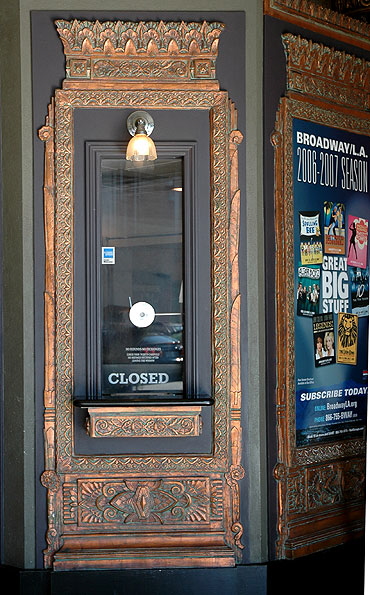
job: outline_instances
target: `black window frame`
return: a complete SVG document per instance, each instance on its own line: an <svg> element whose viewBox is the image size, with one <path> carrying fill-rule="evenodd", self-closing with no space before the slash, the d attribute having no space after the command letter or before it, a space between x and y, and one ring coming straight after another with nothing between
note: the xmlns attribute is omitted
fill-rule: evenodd
<svg viewBox="0 0 370 595"><path fill-rule="evenodd" d="M158 157L181 157L183 161L184 178L183 195L184 303L186 319L184 338L185 352L184 377L184 389L182 395L165 396L154 391L152 396L141 399L143 403L192 402L196 401L200 404L212 404L211 320L210 220L204 226L199 210L200 202L206 200L210 214L210 197L199 196L197 189L197 175L209 176L209 171L202 170L200 175L197 141L158 141L156 145ZM82 405L85 399L91 404L128 404L132 401L126 397L118 398L102 395L101 382L100 308L98 295L100 284L100 256L98 249L100 238L99 211L100 166L103 159L124 159L125 151L127 143L114 141L85 141L85 255L86 285L85 289L86 305L86 396L78 395L77 399ZM200 316L207 316L209 333L198 332ZM207 267L200 263L200 250L204 251L207 244L209 253L206 257ZM134 401L140 400L137 396Z"/></svg>

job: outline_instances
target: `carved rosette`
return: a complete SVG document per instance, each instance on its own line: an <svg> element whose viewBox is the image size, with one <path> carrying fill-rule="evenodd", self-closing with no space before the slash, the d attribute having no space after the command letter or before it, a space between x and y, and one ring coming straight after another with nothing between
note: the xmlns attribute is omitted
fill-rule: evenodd
<svg viewBox="0 0 370 595"><path fill-rule="evenodd" d="M160 83L175 81L177 85L193 81L199 81L204 85L204 81L215 79L215 62L217 57L219 37L224 26L222 23L172 22L103 22L69 21L57 20L56 25L62 42L67 62L66 69L68 81L94 81L101 85L112 80L135 84L149 81Z"/></svg>

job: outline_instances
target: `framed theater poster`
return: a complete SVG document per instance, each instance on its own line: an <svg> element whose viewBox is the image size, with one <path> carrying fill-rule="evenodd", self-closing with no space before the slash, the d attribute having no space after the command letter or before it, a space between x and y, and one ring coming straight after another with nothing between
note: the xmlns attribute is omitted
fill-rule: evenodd
<svg viewBox="0 0 370 595"><path fill-rule="evenodd" d="M369 64L364 60L287 33L283 38L287 61L287 92L281 102L272 139L275 150L275 219L276 229L277 411L278 461L274 475L278 482L278 529L277 556L292 558L344 542L352 535L362 533L364 525L364 464L368 382L367 378L369 301L368 250L368 223L370 216L370 179Z"/></svg>

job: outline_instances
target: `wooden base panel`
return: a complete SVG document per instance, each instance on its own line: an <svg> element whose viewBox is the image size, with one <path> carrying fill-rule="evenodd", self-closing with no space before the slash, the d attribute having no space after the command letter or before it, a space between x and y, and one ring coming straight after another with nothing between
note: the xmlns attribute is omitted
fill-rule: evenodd
<svg viewBox="0 0 370 595"><path fill-rule="evenodd" d="M235 567L235 558L231 550L226 547L211 548L160 548L146 549L142 548L94 550L85 549L70 551L60 551L55 555L53 569L61 571L84 569L119 569L130 568L135 569L193 567Z"/></svg>
<svg viewBox="0 0 370 595"><path fill-rule="evenodd" d="M360 524L353 527L349 533L347 527L345 532L334 532L331 534L315 534L315 541L312 541L312 537L302 540L287 540L285 550L285 557L288 559L296 559L304 556L318 553L333 547L343 545L353 540L364 536L364 526Z"/></svg>
<svg viewBox="0 0 370 595"><path fill-rule="evenodd" d="M290 526L288 531L289 535L285 543L284 550L284 558L293 559L312 554L317 553L326 549L344 544L353 539L363 536L365 523L364 516L364 508L348 509L348 516L345 523L343 521L345 517L343 511L339 514L333 516L329 514L321 519L311 519L311 523L303 522L301 518L298 524ZM311 528L315 527L314 534Z"/></svg>

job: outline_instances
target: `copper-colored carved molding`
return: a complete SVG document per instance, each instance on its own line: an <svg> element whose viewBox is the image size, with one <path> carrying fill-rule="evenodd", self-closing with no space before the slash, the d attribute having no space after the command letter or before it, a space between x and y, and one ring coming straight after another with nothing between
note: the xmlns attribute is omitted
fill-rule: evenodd
<svg viewBox="0 0 370 595"><path fill-rule="evenodd" d="M87 409L89 415L87 424L88 434L93 437L158 437L199 436L202 428L201 415L200 417L201 407L193 406L178 406L174 405L170 407L113 407L92 407Z"/></svg>
<svg viewBox="0 0 370 595"><path fill-rule="evenodd" d="M370 64L365 60L341 51L337 51L322 44L289 34L284 34L283 41L287 58L287 90L302 93L306 96L354 108L363 109L370 109Z"/></svg>
<svg viewBox="0 0 370 595"><path fill-rule="evenodd" d="M53 99L45 126L39 133L45 143L45 179L44 190L46 245L45 309L45 470L42 481L48 492L48 529L45 565L56 569L179 566L231 566L241 558L243 528L240 519L239 482L244 474L241 462L240 313L239 268L239 239L240 199L237 149L242 138L237 129L237 114L225 91L219 91L218 81L213 77L219 35L222 29L220 23L98 23L57 21L67 60L67 77ZM213 426L212 449L202 454L187 454L184 450L174 454L130 454L104 454L104 440L99 440L102 454L80 454L74 448L73 379L74 209L74 110L91 109L168 109L208 111L210 122L211 221L212 367ZM200 411L188 406L176 417L176 407L135 412L135 421L127 421L128 407L109 418L108 406L103 415L94 406L90 412L90 436L102 436L109 424L110 435L137 443L138 436L152 439L154 435L175 435L185 441L201 432ZM186 60L186 84L182 68L163 75L170 60ZM139 55L141 69L147 60L151 65L144 83L136 68Z"/></svg>
<svg viewBox="0 0 370 595"><path fill-rule="evenodd" d="M332 38L349 43L353 42L356 46L361 47L366 49L370 49L370 27L367 23L338 12L327 6L327 3L311 0L264 0L264 13Z"/></svg>
<svg viewBox="0 0 370 595"><path fill-rule="evenodd" d="M122 81L136 85L155 80L163 83L176 81L176 86L199 80L203 89L206 80L215 79L215 62L217 55L219 37L224 26L222 23L172 22L107 22L65 21L59 20L56 25L63 44L67 62L66 69L67 81L98 81L102 87L112 79L116 82Z"/></svg>
<svg viewBox="0 0 370 595"><path fill-rule="evenodd" d="M275 190L276 292L280 299L276 310L277 322L276 364L277 384L276 406L278 461L275 470L278 492L278 537L276 548L278 557L296 557L342 543L354 535L361 534L364 528L364 467L365 441L361 437L302 447L296 447L295 412L295 330L294 249L293 145L293 118L305 120L370 136L370 119L367 111L369 86L369 62L287 33L283 38L287 60L287 94L281 101L271 140L275 150ZM334 92L339 79L343 88L340 92ZM360 100L361 92L363 97L362 107Z"/></svg>

